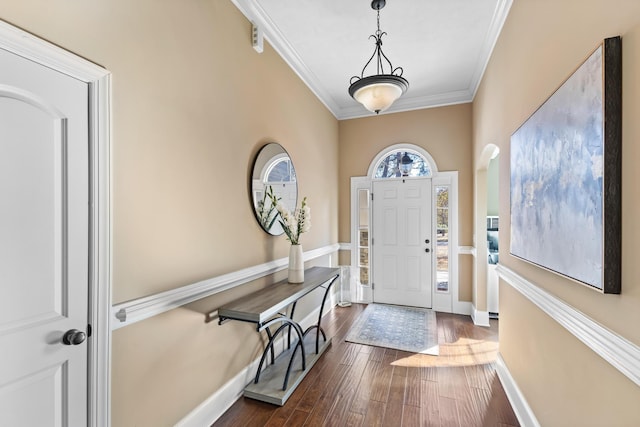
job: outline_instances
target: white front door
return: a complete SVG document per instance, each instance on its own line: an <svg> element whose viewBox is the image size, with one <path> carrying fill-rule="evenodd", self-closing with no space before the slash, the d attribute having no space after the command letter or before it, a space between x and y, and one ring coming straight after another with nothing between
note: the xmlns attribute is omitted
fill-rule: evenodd
<svg viewBox="0 0 640 427"><path fill-rule="evenodd" d="M87 386L88 344L83 334L90 335L88 323L89 237L89 127L88 123L89 89L86 83L4 50L0 51L0 426L81 426L87 424Z"/></svg>
<svg viewBox="0 0 640 427"><path fill-rule="evenodd" d="M431 220L432 212L431 179L427 178L418 179L389 179L373 181L373 243L372 247L373 257L373 286L374 302L410 306L431 308L432 304L432 231Z"/></svg>

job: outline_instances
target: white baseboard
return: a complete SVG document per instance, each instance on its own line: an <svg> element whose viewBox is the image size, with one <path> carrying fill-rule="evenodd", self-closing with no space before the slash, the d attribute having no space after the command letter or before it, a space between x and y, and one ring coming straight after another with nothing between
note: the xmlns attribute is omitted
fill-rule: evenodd
<svg viewBox="0 0 640 427"><path fill-rule="evenodd" d="M199 427L211 425L231 407L243 394L243 390L254 377L261 358L257 358L219 389L176 424L176 427ZM316 323L318 318L320 306L299 322L303 330ZM325 314L332 310L336 303L335 291L332 291L328 297L325 307ZM285 347L285 339L283 335L274 345L277 354L281 353Z"/></svg>
<svg viewBox="0 0 640 427"><path fill-rule="evenodd" d="M474 323L477 326L489 327L490 326L489 319L489 313L486 311L481 311L477 310L475 306L472 305L472 311L471 316Z"/></svg>
<svg viewBox="0 0 640 427"><path fill-rule="evenodd" d="M177 423L175 427L198 427L211 425L235 403L242 395L243 390L253 377L259 363L259 359L256 359L248 366L229 381Z"/></svg>
<svg viewBox="0 0 640 427"><path fill-rule="evenodd" d="M504 389L508 399L521 426L526 427L541 427L533 412L508 369L501 355L499 353L496 362L496 371Z"/></svg>
<svg viewBox="0 0 640 427"><path fill-rule="evenodd" d="M471 302L465 301L454 301L453 306L453 313L456 314L467 315L471 316L473 312L473 306Z"/></svg>

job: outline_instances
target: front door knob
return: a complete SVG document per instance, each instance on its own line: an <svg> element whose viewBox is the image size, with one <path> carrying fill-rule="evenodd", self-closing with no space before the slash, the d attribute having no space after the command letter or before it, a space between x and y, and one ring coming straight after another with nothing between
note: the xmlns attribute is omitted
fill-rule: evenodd
<svg viewBox="0 0 640 427"><path fill-rule="evenodd" d="M425 250L426 253L429 253L430 251L429 247L428 249L427 247Z"/></svg>
<svg viewBox="0 0 640 427"><path fill-rule="evenodd" d="M86 338L86 334L83 332L76 329L71 329L66 332L63 336L62 340L63 344L68 345L78 345L84 342Z"/></svg>
<svg viewBox="0 0 640 427"><path fill-rule="evenodd" d="M426 244L429 244L430 242L429 238L428 240L427 238L425 241Z"/></svg>

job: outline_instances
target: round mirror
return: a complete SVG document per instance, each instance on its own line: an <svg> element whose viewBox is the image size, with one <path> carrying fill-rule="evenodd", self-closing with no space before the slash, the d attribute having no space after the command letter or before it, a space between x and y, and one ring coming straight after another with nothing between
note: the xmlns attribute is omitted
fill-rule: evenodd
<svg viewBox="0 0 640 427"><path fill-rule="evenodd" d="M260 149L254 162L251 187L254 212L259 223L266 232L272 235L281 235L284 231L277 219L277 212L272 200L281 201L290 211L294 210L297 204L298 189L295 170L288 154L280 144L270 143Z"/></svg>

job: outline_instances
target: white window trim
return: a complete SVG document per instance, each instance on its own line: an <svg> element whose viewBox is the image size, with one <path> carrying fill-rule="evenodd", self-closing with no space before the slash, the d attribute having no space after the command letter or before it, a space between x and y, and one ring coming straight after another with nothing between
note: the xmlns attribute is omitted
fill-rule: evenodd
<svg viewBox="0 0 640 427"><path fill-rule="evenodd" d="M458 309L459 303L459 271L458 258L459 254L458 239L458 171L448 171L446 172L440 172L432 178L432 185L434 189L439 186L449 186L449 284L449 288L447 292L437 291L437 257L434 257L434 264L433 268L434 274L433 301L432 305L434 310L444 312L451 312L455 313L466 314L465 309ZM433 214L434 219L436 215L437 204L435 199L437 196L434 191ZM436 236L437 221L433 221L433 236Z"/></svg>
<svg viewBox="0 0 640 427"><path fill-rule="evenodd" d="M371 192L371 180L367 177L351 177L351 221L350 225L351 239L351 266L357 268L359 265L358 253L359 243L359 228L356 226L359 222L358 190L365 189ZM368 303L372 301L372 292L370 284L362 285L359 282L359 276L356 282L361 287L362 296L361 300L353 301L354 302ZM371 279L371 269L369 265L369 276ZM371 212L369 212L369 218L371 218ZM368 262L371 264L371 257ZM371 247L370 240L369 241L369 247ZM371 233L368 237L371 238Z"/></svg>

